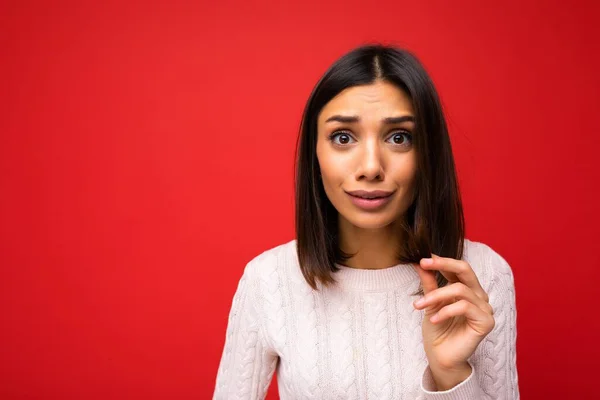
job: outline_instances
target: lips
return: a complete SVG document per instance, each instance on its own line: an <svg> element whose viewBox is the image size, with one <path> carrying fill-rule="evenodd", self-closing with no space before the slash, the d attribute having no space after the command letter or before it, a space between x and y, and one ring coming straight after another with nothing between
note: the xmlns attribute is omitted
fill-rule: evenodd
<svg viewBox="0 0 600 400"><path fill-rule="evenodd" d="M383 209L385 205L389 204L391 201L393 192L375 191L377 192L359 192L355 191L353 192L347 192L350 200L355 206L365 211L374 212ZM360 197L354 194L358 194L362 196L369 196L369 198L364 197ZM383 197L376 197L378 196L385 196Z"/></svg>
<svg viewBox="0 0 600 400"><path fill-rule="evenodd" d="M389 191L380 190L370 191L361 190L357 190L355 191L348 191L347 193L352 196L365 199L372 199L385 198L390 196L393 192Z"/></svg>

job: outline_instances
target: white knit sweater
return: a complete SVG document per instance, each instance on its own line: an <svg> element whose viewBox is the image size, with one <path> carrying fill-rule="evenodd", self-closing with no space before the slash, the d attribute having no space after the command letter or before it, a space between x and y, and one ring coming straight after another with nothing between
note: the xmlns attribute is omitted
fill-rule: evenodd
<svg viewBox="0 0 600 400"><path fill-rule="evenodd" d="M404 264L377 270L355 269L341 266L341 270L334 275L337 281L335 286L314 291L305 281L299 268L295 240L270 249L252 259L246 266L233 299L213 399L263 399L276 370L280 399L285 400L316 399L519 399L516 359L516 316L513 274L506 260L485 244L465 239L464 259L470 264L489 296L496 322L495 327L480 344L469 361L473 371L469 378L450 390L436 392L424 351L421 326L424 311L414 309L413 304L420 280L413 266Z"/></svg>

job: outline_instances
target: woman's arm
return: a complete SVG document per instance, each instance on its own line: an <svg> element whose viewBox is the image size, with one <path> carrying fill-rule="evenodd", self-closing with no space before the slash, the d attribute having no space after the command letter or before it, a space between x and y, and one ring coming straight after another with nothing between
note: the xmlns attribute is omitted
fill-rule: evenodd
<svg viewBox="0 0 600 400"><path fill-rule="evenodd" d="M252 260L246 265L233 299L228 321L225 343L217 375L213 400L229 399L249 400L264 399L273 375L278 359L277 355L270 349L265 336L262 324L263 317L260 313L257 302L256 265Z"/></svg>
<svg viewBox="0 0 600 400"><path fill-rule="evenodd" d="M480 244L483 253L484 267L492 272L492 278L486 288L489 298L489 302L494 311L495 327L482 341L475 352L469 359L469 363L472 368L471 374L464 380L451 389L444 391L437 391L429 366L423 374L422 389L425 399L494 399L519 400L518 376L516 365L516 312L514 279L512 271L505 259L495 252L488 245Z"/></svg>

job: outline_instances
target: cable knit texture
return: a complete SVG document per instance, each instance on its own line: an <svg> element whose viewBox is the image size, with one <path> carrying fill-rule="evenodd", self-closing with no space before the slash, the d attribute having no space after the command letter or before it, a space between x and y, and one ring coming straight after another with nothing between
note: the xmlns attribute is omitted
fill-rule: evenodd
<svg viewBox="0 0 600 400"><path fill-rule="evenodd" d="M448 391L436 391L423 347L422 331L423 311L415 310L412 305L417 296L411 295L419 288L419 277L413 266L405 263L381 270L354 269L342 266L335 276L337 283L333 286L315 291L306 283L299 268L295 240L270 249L257 256L246 265L233 299L213 399L264 399L273 376L276 371L280 399L285 400L316 399L378 399L519 399L516 359L516 312L513 274L506 260L485 244L465 239L464 260L470 264L489 296L496 322L494 329L483 340L469 360L473 373L464 381Z"/></svg>

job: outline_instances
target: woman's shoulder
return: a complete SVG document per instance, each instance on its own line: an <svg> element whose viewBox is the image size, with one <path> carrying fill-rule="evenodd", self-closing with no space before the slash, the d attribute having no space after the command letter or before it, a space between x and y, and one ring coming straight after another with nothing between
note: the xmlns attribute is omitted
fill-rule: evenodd
<svg viewBox="0 0 600 400"><path fill-rule="evenodd" d="M246 265L245 273L255 278L263 280L274 279L276 275L292 272L298 268L294 268L297 264L296 240L294 239L268 248L257 253Z"/></svg>
<svg viewBox="0 0 600 400"><path fill-rule="evenodd" d="M485 243L472 240L465 238L464 243L463 260L467 261L484 287L496 286L498 283L502 286L514 286L514 277L512 269L507 260L489 245Z"/></svg>

